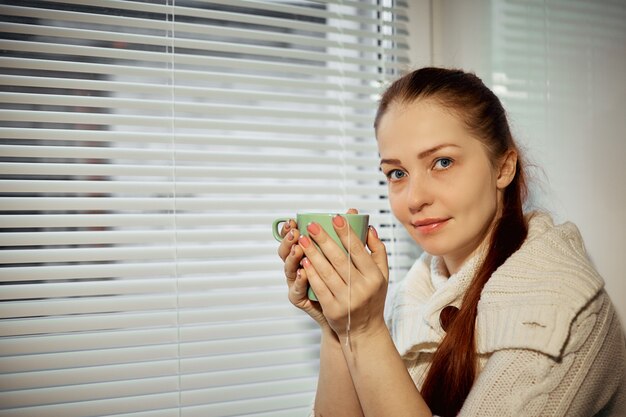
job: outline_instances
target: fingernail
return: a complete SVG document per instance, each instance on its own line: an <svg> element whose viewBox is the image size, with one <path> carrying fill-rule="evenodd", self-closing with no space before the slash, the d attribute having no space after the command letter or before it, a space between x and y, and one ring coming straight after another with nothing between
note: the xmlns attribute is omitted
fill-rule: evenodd
<svg viewBox="0 0 626 417"><path fill-rule="evenodd" d="M310 239L307 238L309 237L304 236L300 236L299 241L300 245L304 248L308 248L310 244Z"/></svg>
<svg viewBox="0 0 626 417"><path fill-rule="evenodd" d="M287 235L287 239L288 241L292 241L294 238L294 234L292 229Z"/></svg>
<svg viewBox="0 0 626 417"><path fill-rule="evenodd" d="M369 228L373 235L377 238L378 238L378 234L376 230L373 226L370 225Z"/></svg>
<svg viewBox="0 0 626 417"><path fill-rule="evenodd" d="M307 229L310 234L314 236L317 236L320 232L321 231L320 226L316 223L310 223L309 225L308 223Z"/></svg>
<svg viewBox="0 0 626 417"><path fill-rule="evenodd" d="M303 258L302 261L302 266L305 267L310 267L311 265L310 260L309 262L308 258Z"/></svg>
<svg viewBox="0 0 626 417"><path fill-rule="evenodd" d="M346 223L344 217L338 214L334 216L332 220L333 224L338 228L342 228L344 227Z"/></svg>
<svg viewBox="0 0 626 417"><path fill-rule="evenodd" d="M291 228L290 224L290 220L288 220L284 225L284 230L287 231Z"/></svg>
<svg viewBox="0 0 626 417"><path fill-rule="evenodd" d="M296 273L296 279L300 279L301 277L301 269L298 269Z"/></svg>
<svg viewBox="0 0 626 417"><path fill-rule="evenodd" d="M295 246L294 244L291 248L290 254L293 256L294 254L295 256Z"/></svg>

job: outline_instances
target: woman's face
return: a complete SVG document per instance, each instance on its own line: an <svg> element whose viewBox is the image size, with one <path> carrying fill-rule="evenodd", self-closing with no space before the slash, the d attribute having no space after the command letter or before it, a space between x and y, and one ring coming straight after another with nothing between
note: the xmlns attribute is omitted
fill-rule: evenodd
<svg viewBox="0 0 626 417"><path fill-rule="evenodd" d="M498 181L499 174L490 161L486 147L471 135L458 118L435 102L426 100L407 104L392 104L379 122L377 136L382 171L387 176L391 208L394 214L421 248L430 254L442 257L450 273L455 273L487 237L496 217L499 205L498 200L502 198Z"/></svg>

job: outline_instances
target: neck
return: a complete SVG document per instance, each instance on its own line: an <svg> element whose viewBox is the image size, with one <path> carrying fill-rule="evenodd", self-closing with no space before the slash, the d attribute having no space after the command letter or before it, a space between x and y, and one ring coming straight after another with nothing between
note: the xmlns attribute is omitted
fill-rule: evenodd
<svg viewBox="0 0 626 417"><path fill-rule="evenodd" d="M451 256L442 256L443 262L448 273L448 277L455 274L462 268L465 263L479 253L485 248L487 248L489 240L490 234L488 234L478 246L472 251L468 254L464 256L460 257Z"/></svg>
<svg viewBox="0 0 626 417"><path fill-rule="evenodd" d="M483 237L479 244L471 250L455 254L443 255L442 258L446 268L450 276L457 273L467 261L475 256L475 255L488 249L495 226L501 215L500 204L498 204L498 208L495 214L483 235Z"/></svg>

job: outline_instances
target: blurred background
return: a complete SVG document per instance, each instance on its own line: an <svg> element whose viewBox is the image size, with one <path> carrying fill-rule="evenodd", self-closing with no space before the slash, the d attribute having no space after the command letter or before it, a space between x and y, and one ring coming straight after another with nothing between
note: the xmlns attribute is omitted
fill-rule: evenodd
<svg viewBox="0 0 626 417"><path fill-rule="evenodd" d="M557 220L575 222L622 318L626 318L626 284L619 273L624 269L626 180L623 104L626 100L626 3L622 0L127 0L5 0L0 2L0 293L0 412L3 416L286 417L307 415L314 394L318 368L319 332L309 319L290 306L270 226L273 219L307 210L339 212L353 206L369 214L389 250L392 285L400 280L420 252L391 217L371 126L379 93L394 77L419 66L442 65L476 72L504 101L517 139L531 165L532 195L530 205L550 211Z"/></svg>

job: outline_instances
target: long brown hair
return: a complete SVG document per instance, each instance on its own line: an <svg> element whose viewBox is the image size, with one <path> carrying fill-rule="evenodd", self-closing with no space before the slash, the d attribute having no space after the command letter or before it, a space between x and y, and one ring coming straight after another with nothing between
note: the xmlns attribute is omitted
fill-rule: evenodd
<svg viewBox="0 0 626 417"><path fill-rule="evenodd" d="M504 192L501 215L494 225L486 255L462 301L460 308L447 327L446 333L434 354L432 362L422 388L421 393L433 413L445 417L451 417L458 414L475 380L477 371L477 356L475 336L475 325L478 304L483 287L497 268L514 252L520 247L527 235L527 228L523 214L523 204L527 194L527 188L521 156L511 134L505 111L499 99L476 75L458 70L428 67L414 71L396 80L382 96L374 124L375 129L391 105L407 105L419 100L431 100L449 110L461 120L472 135L487 147L493 166L510 150L516 151L518 155L515 176Z"/></svg>

